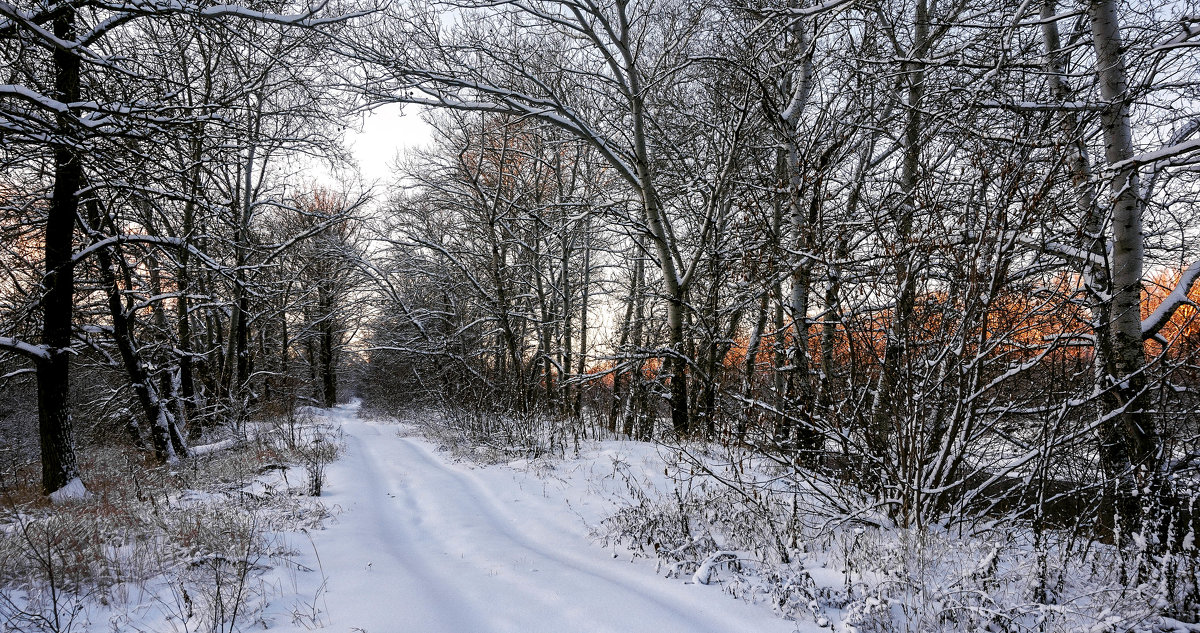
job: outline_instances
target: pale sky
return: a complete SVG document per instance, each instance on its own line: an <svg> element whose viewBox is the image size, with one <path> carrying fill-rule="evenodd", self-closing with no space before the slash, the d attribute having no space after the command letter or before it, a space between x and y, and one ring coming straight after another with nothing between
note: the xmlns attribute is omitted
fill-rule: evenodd
<svg viewBox="0 0 1200 633"><path fill-rule="evenodd" d="M393 166L397 156L427 144L431 138L431 128L420 118L420 110L414 106L406 106L402 113L399 105L393 104L378 108L368 115L361 132L351 132L347 134L347 142L360 167L364 181L386 185L393 177Z"/></svg>

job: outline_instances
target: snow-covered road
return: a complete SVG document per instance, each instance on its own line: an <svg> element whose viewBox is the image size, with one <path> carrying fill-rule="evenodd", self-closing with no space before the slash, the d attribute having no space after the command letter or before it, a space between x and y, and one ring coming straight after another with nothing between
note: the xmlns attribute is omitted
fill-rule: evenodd
<svg viewBox="0 0 1200 633"><path fill-rule="evenodd" d="M421 439L400 436L397 426L359 420L352 406L341 406L328 414L332 422L343 426L348 453L330 467L324 501L344 510L328 529L312 535L327 589L316 602L328 630L374 633L597 632L748 632L795 631L795 625L776 618L767 608L745 604L722 593L718 587L694 585L655 576L652 565L642 561L635 565L588 541L586 527L553 483L527 473L501 467L475 468L451 462ZM272 630L306 630L277 614ZM301 585L315 585L315 573L307 574Z"/></svg>

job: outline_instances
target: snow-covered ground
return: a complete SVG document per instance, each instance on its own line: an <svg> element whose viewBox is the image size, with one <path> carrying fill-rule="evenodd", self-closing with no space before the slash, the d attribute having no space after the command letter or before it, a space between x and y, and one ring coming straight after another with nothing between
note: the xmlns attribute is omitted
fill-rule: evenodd
<svg viewBox="0 0 1200 633"><path fill-rule="evenodd" d="M319 624L332 631L455 633L520 632L730 632L817 631L815 625L783 621L765 607L733 599L719 588L656 575L653 562L603 548L589 538L589 527L610 511L605 490L595 485L595 473L558 473L519 462L512 465L482 467L456 462L423 439L407 435L401 426L358 419L354 405L344 405L325 414L345 431L346 454L329 468L323 502L342 511L327 529L311 534L313 547L297 546L303 553L299 562L313 570L287 582L298 595L275 599L262 620L273 631L303 631ZM613 459L620 459L620 444L607 443L593 456L596 469L612 471ZM318 610L313 618L296 617L307 608ZM631 453L648 448L630 445Z"/></svg>
<svg viewBox="0 0 1200 633"><path fill-rule="evenodd" d="M349 633L722 632L848 633L1021 631L1058 632L1200 632L1200 628L1160 616L1200 572L1191 559L1149 560L1048 532L1035 544L1030 531L1015 525L975 531L882 527L854 523L806 524L795 493L773 493L770 465L757 465L748 453L733 461L714 446L689 446L690 461L675 449L635 441L573 442L555 457L525 459L514 447L465 443L441 417L414 417L410 423L361 419L354 404L327 410L302 410L294 427L267 428L241 450L217 450L172 474L188 486L124 487L110 483L125 474L119 452L92 464L93 494L43 510L14 513L0 527L0 569L9 583L0 587L0 633L55 631L174 633L325 630ZM284 464L335 457L325 438L338 438L346 450L327 469L321 498L305 496L306 469ZM53 547L52 578L37 564L43 547ZM92 570L77 583L61 576L62 569ZM1140 573L1146 580L1132 586L1124 581Z"/></svg>

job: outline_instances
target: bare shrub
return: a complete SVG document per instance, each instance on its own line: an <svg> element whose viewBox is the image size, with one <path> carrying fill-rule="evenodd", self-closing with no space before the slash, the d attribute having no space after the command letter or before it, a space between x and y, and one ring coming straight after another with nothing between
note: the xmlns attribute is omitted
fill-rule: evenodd
<svg viewBox="0 0 1200 633"><path fill-rule="evenodd" d="M0 483L5 495L0 510L0 631L67 631L87 620L87 604L111 605L117 622L126 630L142 630L133 602L154 594L158 608L178 630L232 631L264 606L272 589L254 580L259 573L275 565L291 565L292 552L280 541L266 537L271 532L319 528L330 513L318 503L294 495L287 482L286 463L300 459L274 440L244 442L232 448L188 459L171 468L146 463L144 454L120 448L96 448L85 453L89 498L51 507L19 480Z"/></svg>
<svg viewBox="0 0 1200 633"><path fill-rule="evenodd" d="M337 459L342 450L341 430L324 425L320 425L309 428L305 433L303 439L294 449L299 462L305 469L307 476L307 495L312 496L320 496L325 482L325 474L327 466Z"/></svg>
<svg viewBox="0 0 1200 633"><path fill-rule="evenodd" d="M614 474L628 489L616 510L599 524L594 535L608 546L619 545L656 561L661 574L691 582L720 585L732 595L751 602L768 604L785 618L811 621L824 628L837 621L846 633L1018 631L1151 630L1158 618L1170 615L1194 580L1195 566L1189 559L1154 557L1147 551L1123 550L1062 530L1035 531L1027 524L1007 520L1001 530L984 523L952 529L937 525L902 528L871 517L829 516L830 506L817 489L795 485L775 468L751 462L717 464L719 454L692 447L689 460L668 461L675 481L660 490L619 462L614 464ZM1141 574L1145 582L1128 582Z"/></svg>

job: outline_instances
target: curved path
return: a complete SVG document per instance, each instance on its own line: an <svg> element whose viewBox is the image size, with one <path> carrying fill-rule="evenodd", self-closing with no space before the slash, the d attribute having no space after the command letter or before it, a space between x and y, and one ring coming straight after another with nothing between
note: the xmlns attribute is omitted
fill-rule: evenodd
<svg viewBox="0 0 1200 633"><path fill-rule="evenodd" d="M546 492L545 482L525 473L499 468L475 469L448 462L421 440L398 435L397 427L358 420L352 407L338 407L328 416L345 430L348 452L330 468L324 502L341 506L343 512L328 529L312 535L327 588L316 602L327 630L378 633L604 632L709 633L794 631L795 624L779 620L763 607L754 607L728 597L716 587L692 585L656 576L650 564L632 564L589 542L582 522L562 500Z"/></svg>

